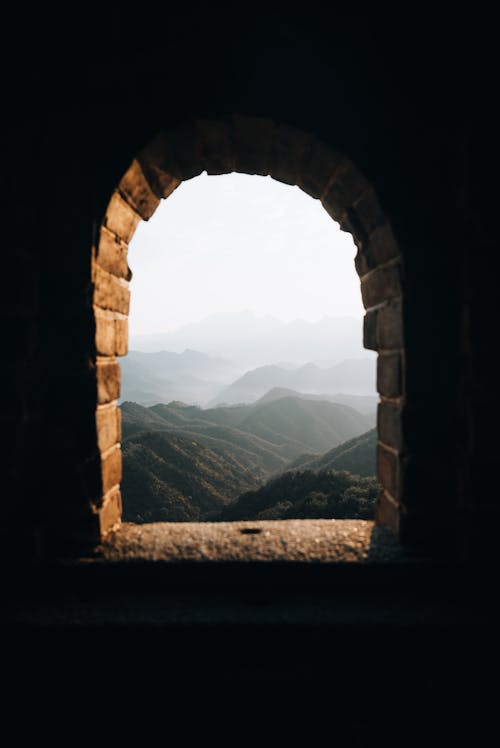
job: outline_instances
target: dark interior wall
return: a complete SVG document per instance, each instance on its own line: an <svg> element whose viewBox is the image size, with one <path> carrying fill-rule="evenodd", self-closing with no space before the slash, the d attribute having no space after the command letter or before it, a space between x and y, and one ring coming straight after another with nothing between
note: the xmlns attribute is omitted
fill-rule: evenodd
<svg viewBox="0 0 500 748"><path fill-rule="evenodd" d="M493 292L493 243L491 173L485 167L493 140L487 19L429 19L368 16L267 12L266 17L242 11L231 18L212 9L190 9L142 19L104 11L99 18L76 15L57 24L45 15L22 27L12 22L6 95L9 101L4 159L8 203L2 300L9 357L2 374L6 405L2 415L9 500L3 517L8 532L21 527L35 544L45 538L45 531L78 511L87 522L85 498L99 483L93 408L96 396L91 300L90 249L111 194L133 157L158 132L194 118L223 118L235 113L266 117L298 127L347 154L371 182L399 240L404 262L404 300L408 401L402 431L407 458L402 475L408 520L403 522L403 537L425 544L437 541L465 553L479 505L496 511L487 483L492 460L490 334L489 307Z"/></svg>

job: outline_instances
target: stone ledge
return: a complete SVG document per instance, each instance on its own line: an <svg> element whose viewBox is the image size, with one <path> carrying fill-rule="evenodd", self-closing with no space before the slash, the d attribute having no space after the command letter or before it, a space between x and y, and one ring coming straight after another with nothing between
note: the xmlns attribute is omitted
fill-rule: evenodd
<svg viewBox="0 0 500 748"><path fill-rule="evenodd" d="M402 550L392 535L371 521L353 520L320 520L309 520L217 522L155 523L141 525L126 523L108 537L96 551L95 557L108 561L217 562L270 562L359 563L390 562L402 559Z"/></svg>
<svg viewBox="0 0 500 748"><path fill-rule="evenodd" d="M32 640L34 632L65 633L115 640L121 630L124 636L137 635L139 650L155 631L161 633L163 646L173 634L177 643L182 632L189 638L189 649L200 634L219 630L225 643L231 629L239 645L253 635L262 647L269 642L269 632L276 628L281 642L286 624L296 633L298 627L308 627L307 649L322 628L330 645L337 635L352 635L355 648L369 631L379 645L382 628L391 642L396 629L406 641L418 630L458 630L463 637L464 626L497 631L496 605L490 593L495 584L484 567L467 571L462 566L404 554L390 533L370 522L350 520L291 520L281 521L217 523L157 523L146 525L126 524L112 534L96 551L77 557L22 565L18 563L5 578L3 626L4 637L16 635ZM169 659L177 652L182 660L184 648L169 648Z"/></svg>

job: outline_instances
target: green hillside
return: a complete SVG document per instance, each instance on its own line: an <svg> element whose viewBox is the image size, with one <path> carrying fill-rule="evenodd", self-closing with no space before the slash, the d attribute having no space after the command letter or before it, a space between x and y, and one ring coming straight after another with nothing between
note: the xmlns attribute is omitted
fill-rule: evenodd
<svg viewBox="0 0 500 748"><path fill-rule="evenodd" d="M350 406L362 414L371 416L374 424L376 421L376 413L378 400L378 396L366 395L355 395L342 393L332 394L325 393L321 394L298 392L289 388L281 387L273 387L263 396L257 400L254 404L259 405L286 397L300 397L301 399L316 400L342 404Z"/></svg>
<svg viewBox="0 0 500 748"><path fill-rule="evenodd" d="M124 501L125 519L131 521L181 521L210 519L217 515L223 507L248 490L257 488L272 476L279 475L295 460L292 467L299 467L302 461L325 460L324 450L366 430L366 417L348 406L296 397L285 397L262 404L206 409L175 402L147 407L128 402L122 404L122 439L124 474L122 485ZM351 459L350 470L356 460Z"/></svg>
<svg viewBox="0 0 500 748"><path fill-rule="evenodd" d="M165 405L159 405L149 408L132 403L125 403L121 406L122 414L122 431L124 440L141 432L147 433L153 430L160 430L181 435L199 442L222 453L235 455L264 478L275 472L285 470L291 458L297 454L297 450L284 445L277 445L239 429L223 425L225 419L221 417L222 424L208 419L203 419L202 414L207 412L195 407L176 403ZM218 411L230 410L222 408Z"/></svg>
<svg viewBox="0 0 500 748"><path fill-rule="evenodd" d="M124 464L122 487L124 498L124 520L137 522L209 520L226 504L248 488L258 486L262 478L243 461L228 453L221 453L200 443L176 434L156 431L152 432L142 432L125 440L123 444Z"/></svg>
<svg viewBox="0 0 500 748"><path fill-rule="evenodd" d="M307 450L319 452L334 446L366 430L366 417L347 406L322 401L306 400L296 397L286 397L253 407L239 427L276 444L289 443L299 449L303 447Z"/></svg>
<svg viewBox="0 0 500 748"><path fill-rule="evenodd" d="M168 425L163 417L159 415L151 408L146 407L133 402L126 401L120 406L122 423L122 437L125 438L142 431L164 430Z"/></svg>
<svg viewBox="0 0 500 748"><path fill-rule="evenodd" d="M239 403L253 403L263 397L273 388L284 388L298 392L334 395L336 393L348 393L356 395L374 397L376 393L374 361L370 356L357 359L347 359L328 368L323 368L311 362L298 367L287 368L273 364L258 367L247 372L224 389L211 401L211 405Z"/></svg>
<svg viewBox="0 0 500 748"><path fill-rule="evenodd" d="M279 447L278 454L293 459L306 452L323 452L366 431L371 424L371 418L346 405L315 400L303 399L298 395L253 405L211 408L204 410L199 407L176 402L145 407L128 402L121 404L123 436L128 436L139 431L162 429L206 433L212 432L219 438L235 439L240 444L244 433L267 443L263 446L274 451ZM228 429L225 433L220 429Z"/></svg>
<svg viewBox="0 0 500 748"><path fill-rule="evenodd" d="M325 471L315 472L307 470L302 472L289 471L270 481L258 489L249 491L240 496L236 501L222 510L218 518L222 521L278 519L311 519L315 518L336 519L373 519L375 503L379 491L379 487L375 478L362 477L343 471Z"/></svg>
<svg viewBox="0 0 500 748"><path fill-rule="evenodd" d="M238 406L220 407L207 409L178 402L171 402L167 404L157 404L150 409L166 420L176 419L178 423L208 423L238 427L241 422L251 410L253 406Z"/></svg>
<svg viewBox="0 0 500 748"><path fill-rule="evenodd" d="M288 469L311 470L315 472L329 470L346 470L354 474L362 476L374 476L376 472L376 456L377 434L376 428L368 432L345 442L320 456L308 454L301 455L292 462Z"/></svg>

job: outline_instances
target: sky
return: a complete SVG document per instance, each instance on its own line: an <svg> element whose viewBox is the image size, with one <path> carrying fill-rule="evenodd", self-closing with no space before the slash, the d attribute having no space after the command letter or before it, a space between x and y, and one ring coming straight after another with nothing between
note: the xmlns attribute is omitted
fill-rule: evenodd
<svg viewBox="0 0 500 748"><path fill-rule="evenodd" d="M320 204L299 189L265 177L236 174L209 176L203 174L181 184L167 200L162 201L151 219L140 223L130 244L129 263L133 273L131 292L130 333L134 335L174 330L215 313L249 311L260 317L271 316L286 322L298 319L316 321L324 317L363 317L359 280L354 267L355 246L350 235L341 231Z"/></svg>

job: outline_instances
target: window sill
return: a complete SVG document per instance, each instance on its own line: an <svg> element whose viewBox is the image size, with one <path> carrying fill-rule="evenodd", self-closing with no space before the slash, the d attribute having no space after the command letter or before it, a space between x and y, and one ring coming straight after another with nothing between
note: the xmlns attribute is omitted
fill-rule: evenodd
<svg viewBox="0 0 500 748"><path fill-rule="evenodd" d="M378 563L402 560L404 554L393 536L370 521L356 520L317 520L296 520L184 523L161 522L146 524L125 523L97 549L94 558L108 561L203 562L268 562L313 563Z"/></svg>
<svg viewBox="0 0 500 748"><path fill-rule="evenodd" d="M291 520L254 522L124 524L93 552L83 556L18 566L8 579L4 591L6 609L3 622L7 627L90 628L170 627L227 625L264 626L286 623L329 627L376 626L489 626L492 620L491 595L484 595L475 571L459 565L405 554L392 535L372 522L352 520Z"/></svg>

